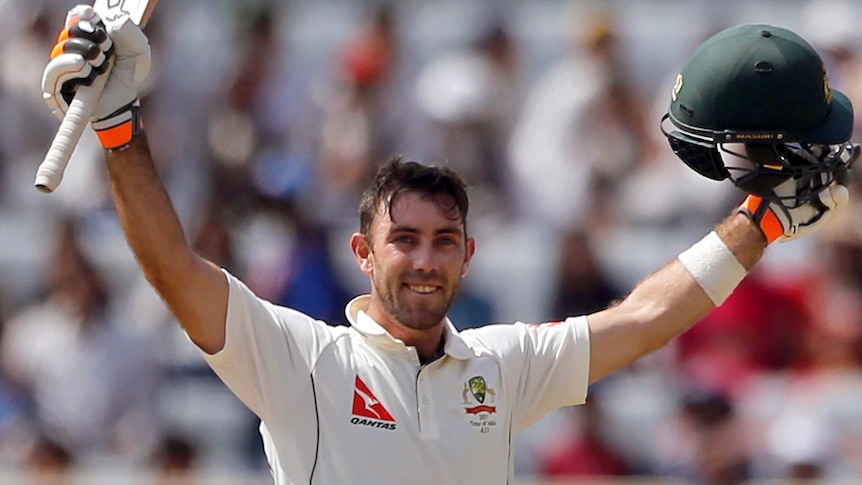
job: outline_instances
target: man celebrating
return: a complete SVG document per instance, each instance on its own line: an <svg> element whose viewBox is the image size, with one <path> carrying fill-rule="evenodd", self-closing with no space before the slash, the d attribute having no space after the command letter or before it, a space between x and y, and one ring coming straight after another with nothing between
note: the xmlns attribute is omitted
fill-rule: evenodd
<svg viewBox="0 0 862 485"><path fill-rule="evenodd" d="M45 72L43 89L50 104L61 114L76 84L91 81L105 57L93 32L108 32L117 60L97 111L100 128L105 117L120 117L133 125L125 139L106 148L107 165L118 215L142 270L220 378L260 419L266 454L276 483L497 484L512 480L512 443L516 434L560 406L583 404L588 385L650 353L686 330L725 300L772 241L792 239L816 229L847 199L847 190L833 179L851 164L859 149L848 143L853 114L848 101L828 86L819 57L804 41L782 28L742 26L721 33L698 51L674 88L669 118L675 127L668 134L673 149L694 169L712 178L729 178L752 193L739 209L702 240L637 285L621 303L597 313L539 325L492 325L459 333L446 316L477 248L467 229L468 199L463 181L451 170L396 160L383 166L361 200L359 230L349 242L359 269L369 277L372 292L348 303L346 311L351 327L331 327L304 314L260 299L235 277L193 253L155 169L138 116L135 83L149 64L148 39L131 23L102 25L89 7L75 7ZM704 65L723 75L697 76ZM745 167L743 176L730 176L736 165ZM85 20L96 29L74 27Z"/></svg>

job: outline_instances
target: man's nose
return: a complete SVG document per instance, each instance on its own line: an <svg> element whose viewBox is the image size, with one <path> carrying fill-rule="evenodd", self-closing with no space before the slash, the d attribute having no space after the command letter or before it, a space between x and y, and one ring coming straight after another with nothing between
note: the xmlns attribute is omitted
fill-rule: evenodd
<svg viewBox="0 0 862 485"><path fill-rule="evenodd" d="M415 270L430 271L428 272L435 270L437 265L436 261L437 257L433 247L430 243L425 243L416 248L413 259L413 266Z"/></svg>

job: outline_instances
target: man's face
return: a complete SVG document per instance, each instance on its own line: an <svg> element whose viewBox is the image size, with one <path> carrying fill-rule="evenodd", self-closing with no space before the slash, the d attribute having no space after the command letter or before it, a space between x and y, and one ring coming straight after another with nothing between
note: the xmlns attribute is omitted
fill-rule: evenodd
<svg viewBox="0 0 862 485"><path fill-rule="evenodd" d="M441 205L437 199L423 197L414 193L405 193L391 206L392 216L381 211L374 218L368 238L355 234L353 244L361 269L372 279L372 305L379 304L384 311L384 318L393 318L395 322L380 321L382 325L399 324L414 330L429 329L441 323L455 298L462 278L466 273L475 248L474 240L466 238L463 221L450 219L445 211L446 204Z"/></svg>

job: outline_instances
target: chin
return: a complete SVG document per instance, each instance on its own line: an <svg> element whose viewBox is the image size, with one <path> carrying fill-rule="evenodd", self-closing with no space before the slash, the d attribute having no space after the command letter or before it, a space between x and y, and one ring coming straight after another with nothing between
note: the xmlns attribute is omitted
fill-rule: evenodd
<svg viewBox="0 0 862 485"><path fill-rule="evenodd" d="M400 313L398 320L406 327L416 330L425 330L433 328L441 324L446 315L446 310L415 309Z"/></svg>

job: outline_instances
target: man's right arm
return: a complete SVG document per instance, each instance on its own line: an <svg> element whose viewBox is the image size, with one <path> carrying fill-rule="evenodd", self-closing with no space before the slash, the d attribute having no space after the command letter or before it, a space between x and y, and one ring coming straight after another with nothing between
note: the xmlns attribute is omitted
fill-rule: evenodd
<svg viewBox="0 0 862 485"><path fill-rule="evenodd" d="M58 118L62 119L78 85L91 83L98 74L109 76L90 121L106 152L108 169L115 205L128 241L146 277L163 298L193 341L206 352L215 353L224 347L229 283L219 268L196 255L187 243L180 222L154 165L139 115L138 89L149 73L151 55L148 38L132 23L119 19L104 24L90 6L78 5L70 10L42 78L43 99ZM109 75L106 68L112 57L115 61Z"/></svg>
<svg viewBox="0 0 862 485"><path fill-rule="evenodd" d="M204 351L211 354L220 351L225 345L225 326L228 298L228 283L226 277L218 267L194 253L187 242L181 224L152 160L146 136L142 134L123 150L106 150L108 172L118 216L129 244L146 278L163 298L191 339Z"/></svg>

